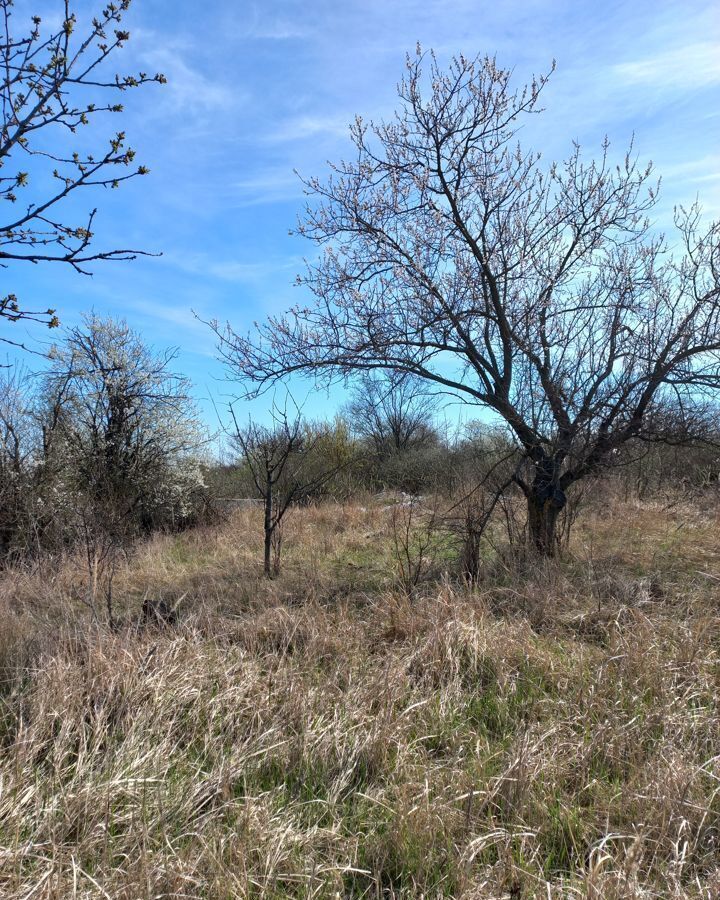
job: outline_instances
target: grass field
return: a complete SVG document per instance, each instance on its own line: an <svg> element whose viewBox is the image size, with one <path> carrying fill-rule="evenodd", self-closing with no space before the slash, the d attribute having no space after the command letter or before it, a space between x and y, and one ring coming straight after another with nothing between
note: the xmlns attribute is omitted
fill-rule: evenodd
<svg viewBox="0 0 720 900"><path fill-rule="evenodd" d="M242 510L225 524L152 540L118 573L115 587L120 625L115 632L93 624L81 600L83 572L79 561L0 576L0 896L4 898L457 898L720 898L720 627L720 502L623 502L613 497L584 514L563 560L543 564L531 559L510 563L490 554L481 584L470 590L455 578L452 540L440 534L412 597L402 587L392 541L392 511L379 502L296 510L287 528L282 575L270 582L260 578L259 511ZM171 627L139 627L144 597L178 602L179 622Z"/></svg>

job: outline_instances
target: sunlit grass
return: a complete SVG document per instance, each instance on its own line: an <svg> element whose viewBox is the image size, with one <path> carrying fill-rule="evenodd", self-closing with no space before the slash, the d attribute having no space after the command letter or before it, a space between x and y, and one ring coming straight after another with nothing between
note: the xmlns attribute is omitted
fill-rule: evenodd
<svg viewBox="0 0 720 900"><path fill-rule="evenodd" d="M455 578L452 553L440 553L411 599L396 588L387 511L350 505L296 510L285 534L284 570L273 582L262 578L257 511L242 510L229 523L156 539L140 548L117 578L120 631L92 626L78 597L83 570L70 559L54 575L7 573L0 582L3 616L0 735L0 896L5 897L512 898L714 898L720 894L720 744L717 580L716 514L687 506L637 505L610 499L605 509L589 508L564 559L544 566L521 564L514 573L490 556L483 583L470 591ZM162 629L138 627L143 596L181 597L179 626Z"/></svg>

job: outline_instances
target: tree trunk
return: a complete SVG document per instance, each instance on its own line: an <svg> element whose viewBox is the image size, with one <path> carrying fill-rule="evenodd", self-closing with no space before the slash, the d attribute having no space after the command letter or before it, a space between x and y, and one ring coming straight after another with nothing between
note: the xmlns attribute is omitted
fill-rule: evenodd
<svg viewBox="0 0 720 900"><path fill-rule="evenodd" d="M271 559L272 551L273 524L272 519L272 483L269 476L264 499L264 575L268 578L272 577Z"/></svg>
<svg viewBox="0 0 720 900"><path fill-rule="evenodd" d="M530 540L539 554L549 557L555 555L557 548L557 536L556 532L557 522L561 511L565 505L565 495L559 488L552 490L532 491L527 495L528 511L528 529Z"/></svg>
<svg viewBox="0 0 720 900"><path fill-rule="evenodd" d="M272 531L267 529L267 526L265 530L264 547L264 573L265 577L270 578L272 577L272 568L271 564L272 548Z"/></svg>

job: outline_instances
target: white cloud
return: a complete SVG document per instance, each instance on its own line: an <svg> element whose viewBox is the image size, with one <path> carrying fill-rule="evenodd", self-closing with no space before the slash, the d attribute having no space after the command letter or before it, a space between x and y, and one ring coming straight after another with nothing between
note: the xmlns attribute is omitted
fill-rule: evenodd
<svg viewBox="0 0 720 900"><path fill-rule="evenodd" d="M210 275L223 280L244 283L260 283L282 271L293 271L297 268L298 262L294 257L283 257L282 260L268 260L252 263L233 261L220 261L212 263L208 266L207 270Z"/></svg>
<svg viewBox="0 0 720 900"><path fill-rule="evenodd" d="M700 183L720 180L720 153L703 155L703 157L664 165L662 174L663 178L679 180L692 183Z"/></svg>
<svg viewBox="0 0 720 900"><path fill-rule="evenodd" d="M281 143L301 141L320 136L344 137L348 135L351 115L321 115L305 114L288 118L266 134L263 139L272 143Z"/></svg>
<svg viewBox="0 0 720 900"><path fill-rule="evenodd" d="M616 64L613 68L617 76L634 85L646 85L681 90L706 86L720 83L720 49L716 43L707 41L692 43L662 51L637 60Z"/></svg>
<svg viewBox="0 0 720 900"><path fill-rule="evenodd" d="M162 102L157 104L156 108L166 114L174 115L180 112L196 118L205 114L213 115L220 111L231 111L245 104L249 96L248 92L238 88L231 79L216 76L206 64L194 59L193 54L198 45L186 36L178 36L168 39L168 35L146 27L135 27L131 33L132 39L130 43L136 63L150 73L161 72L168 80L162 91Z"/></svg>
<svg viewBox="0 0 720 900"><path fill-rule="evenodd" d="M270 169L259 172L257 175L230 183L229 188L230 193L238 199L232 204L235 208L242 208L267 204L285 202L301 198L303 193L303 185L299 178L291 169L289 163L274 170Z"/></svg>
<svg viewBox="0 0 720 900"><path fill-rule="evenodd" d="M247 95L228 84L213 80L184 61L182 48L156 47L144 51L141 56L144 62L151 65L153 69L163 73L167 78L164 101L166 105L168 100L175 110L210 112L232 108L245 102Z"/></svg>
<svg viewBox="0 0 720 900"><path fill-rule="evenodd" d="M264 206L271 203L283 203L300 200L303 195L303 186L298 176L287 167L283 167L280 171L238 181L230 184L230 196L234 198L231 202L233 209L244 209L251 206Z"/></svg>
<svg viewBox="0 0 720 900"><path fill-rule="evenodd" d="M302 258L292 255L249 262L235 259L217 259L209 254L201 253L186 255L168 253L161 258L164 263L185 272L232 283L255 285L262 284L284 272L288 275L288 279L302 266Z"/></svg>
<svg viewBox="0 0 720 900"><path fill-rule="evenodd" d="M274 41L284 41L309 37L313 32L308 23L307 11L303 6L304 15L298 15L291 9L282 14L278 14L276 10L270 8L270 4L266 2L246 4L240 27L239 36L243 39L254 39Z"/></svg>

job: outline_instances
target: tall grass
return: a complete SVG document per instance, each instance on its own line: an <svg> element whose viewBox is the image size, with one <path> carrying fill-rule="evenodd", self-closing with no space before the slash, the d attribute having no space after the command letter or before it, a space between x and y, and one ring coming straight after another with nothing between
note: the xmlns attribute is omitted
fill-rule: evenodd
<svg viewBox="0 0 720 900"><path fill-rule="evenodd" d="M394 589L389 514L376 508L326 506L296 512L288 533L285 574L272 583L259 577L260 537L249 510L224 526L152 541L118 576L117 596L124 603L117 632L91 625L75 595L80 576L69 559L54 575L8 573L0 584L3 629L0 641L0 896L10 898L334 898L628 898L720 896L720 746L716 521L711 511L634 505L601 510L586 517L568 559L543 567L490 561L485 581L470 591L454 581L451 559L411 598ZM139 609L146 596L180 598L181 624L171 628L141 627Z"/></svg>

